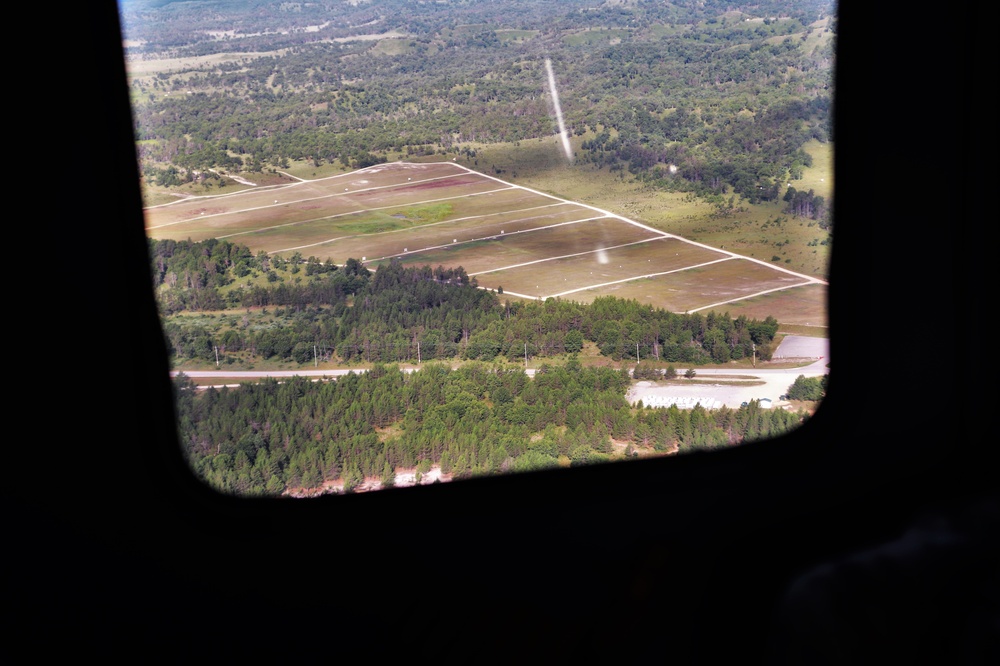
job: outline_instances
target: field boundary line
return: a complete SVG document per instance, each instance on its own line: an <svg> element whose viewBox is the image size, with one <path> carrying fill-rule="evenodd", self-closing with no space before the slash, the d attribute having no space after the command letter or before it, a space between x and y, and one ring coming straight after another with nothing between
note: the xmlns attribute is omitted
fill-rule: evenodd
<svg viewBox="0 0 1000 666"><path fill-rule="evenodd" d="M211 200L267 191L280 190L296 187L311 183L319 183L323 181L369 173L373 167L364 167L364 168L314 179L305 179L282 171L278 172L298 181L293 183L260 186L252 190L241 190L229 193L208 195L191 195L178 200L146 207L142 210L147 210L176 205L193 200L206 199ZM396 165L411 166L420 164L400 161L396 161L388 164ZM439 164L446 164L458 168L463 168L456 164L447 162Z"/></svg>
<svg viewBox="0 0 1000 666"><path fill-rule="evenodd" d="M277 203L251 207L203 216L191 219L207 219L229 215L234 215L271 208L285 206L360 193L399 187L405 184L395 184L393 185L384 185L341 192ZM455 177L454 175L448 175L431 178L418 181L408 182L407 185L412 185ZM185 223L192 220L181 220L149 227L149 229L156 229ZM236 194L248 192L258 193L262 190L247 190ZM301 184L296 183L285 187ZM510 185L507 189L517 186ZM232 195L219 195L223 197Z"/></svg>
<svg viewBox="0 0 1000 666"><path fill-rule="evenodd" d="M245 231L237 232L223 236L218 236L217 238L226 238L239 235L244 235L286 227L315 222L351 215L387 209L422 205L455 199L495 193L505 191L512 188L501 188L501 189L422 201L411 204L396 204L389 206L369 208L327 216ZM330 242L347 238L373 236L379 234L420 229L445 223L451 220L442 221L403 229L390 230L368 234L355 234L329 239L306 245L270 251L268 254L302 249Z"/></svg>
<svg viewBox="0 0 1000 666"><path fill-rule="evenodd" d="M523 298L531 300L544 300L544 297L526 295L515 292L504 290L503 295L508 295L516 297ZM497 291L486 287L479 287L479 288L488 291L492 291L494 292Z"/></svg>
<svg viewBox="0 0 1000 666"><path fill-rule="evenodd" d="M492 234L492 235L464 240L459 242L449 243L433 246L429 246L410 251L403 252L376 258L368 261L378 261L437 249L458 247L465 244L487 240L495 240L500 238L501 234ZM567 221L535 228L515 231L508 234L503 234L504 238L516 236L515 234L527 233L596 220L601 219L606 219L603 217L593 217L584 219ZM527 263L536 263L551 260L548 258ZM470 276L493 271L486 271L477 273L469 273ZM648 240L657 240L655 239L645 239ZM416 229L425 227L416 227Z"/></svg>
<svg viewBox="0 0 1000 666"><path fill-rule="evenodd" d="M664 236L655 238L649 238L614 246L605 247L587 251L552 257L545 258L484 271L480 271L467 274L470 276L482 275L531 265L545 262L593 254L604 251L608 251L622 248L634 245L662 240L672 240ZM538 229L550 228L567 224L571 224L576 222L564 223L550 227L544 227ZM590 221L603 218L590 218L579 222ZM536 229L528 231L535 231Z"/></svg>
<svg viewBox="0 0 1000 666"><path fill-rule="evenodd" d="M621 280L598 284L544 296L535 296L504 290L503 294L533 300L543 301L549 298L559 298L570 294L611 285L624 283L639 279L650 278L683 271L691 268L695 268L699 266L691 266L686 268L634 277ZM809 281L798 284L778 287L699 307L685 311L685 313L694 313L702 310L748 299L771 293L808 285ZM707 263L715 263L733 260L733 256ZM487 291L496 291L488 287L479 287ZM822 328L827 328L827 326L819 325L813 325Z"/></svg>
<svg viewBox="0 0 1000 666"><path fill-rule="evenodd" d="M249 189L219 194L203 195L191 195L178 200L146 207L142 210L149 210L172 206L195 200L215 200L249 194L255 194L263 192L278 191L331 179L358 174L363 170L354 171L310 180L288 174L284 172L279 172L291 178L295 178L297 182L281 184L257 186L254 190Z"/></svg>
<svg viewBox="0 0 1000 666"><path fill-rule="evenodd" d="M688 242L693 242L665 231L643 224L620 215L597 207L592 205L567 199L520 185L508 182L491 175L476 171L462 165L456 165L470 172L492 180L534 193L538 195L551 198L565 203L569 203L588 208L609 217L614 217L633 225L661 235L667 235ZM703 246L709 249L716 249L709 246Z"/></svg>
<svg viewBox="0 0 1000 666"><path fill-rule="evenodd" d="M302 185L304 183L315 182L313 181L303 181L287 184L258 186L254 189L247 189L219 194L203 195L189 195L179 199L161 204L144 207L142 211L147 211L174 206L185 203L202 200L210 201L250 194L258 194L262 192L281 190Z"/></svg>
<svg viewBox="0 0 1000 666"><path fill-rule="evenodd" d="M360 209L321 217L302 220L250 230L236 232L215 237L220 239L286 227L334 219L340 217L396 208L417 206L455 199L501 192L517 188L504 188L500 189L437 199L420 201L412 204L395 204L387 206ZM380 234L420 229L450 222L471 219L479 216L468 216L464 218L458 218L454 220L444 220L414 227L376 232L369 234L354 234L321 241L323 243L359 236L372 236ZM284 251L301 249L312 245L298 247L272 251L267 254ZM558 205L562 204L547 204L543 206L529 208L524 210ZM503 214L503 212L490 214Z"/></svg>
<svg viewBox="0 0 1000 666"><path fill-rule="evenodd" d="M616 218L644 229L668 236L699 247L726 254L733 258L743 259L795 276L813 283L827 285L827 281L770 264L765 261L718 248L673 234L630 219L618 214L581 202L575 202L557 196L505 181L494 176L473 170L463 165L456 165L470 172L498 182L507 184L543 196L589 208L595 211L600 212L607 216Z"/></svg>
<svg viewBox="0 0 1000 666"><path fill-rule="evenodd" d="M385 234L406 232L419 230L445 224L461 222L498 215L502 215L512 213L519 213L542 208L564 205L566 204L560 203L549 204L510 211L503 211L478 215L471 215L463 217L451 219L447 219L412 227L375 232L368 234L358 234L355 236L363 236L367 237ZM519 218L511 221L511 223L523 222L537 218L541 216L532 216L534 217ZM421 205L425 203L433 203L440 200L421 202L412 205ZM507 190L495 190L481 194L488 194ZM385 208L374 208L363 211L376 210L381 210ZM456 198L462 198L465 196L474 196L476 194L465 195ZM399 207L397 206L391 206L388 208ZM598 218L588 218L591 219L600 219Z"/></svg>
<svg viewBox="0 0 1000 666"><path fill-rule="evenodd" d="M751 294L703 306L687 311L688 312L697 312L701 310L731 303L771 293L808 285L812 283L804 282L793 285L788 285L765 290Z"/></svg>
<svg viewBox="0 0 1000 666"><path fill-rule="evenodd" d="M554 294L549 297L558 297L591 289L623 283L641 279L656 277L681 272L714 264L733 260L733 257L728 256L719 259L661 272L646 274L603 283L599 283Z"/></svg>

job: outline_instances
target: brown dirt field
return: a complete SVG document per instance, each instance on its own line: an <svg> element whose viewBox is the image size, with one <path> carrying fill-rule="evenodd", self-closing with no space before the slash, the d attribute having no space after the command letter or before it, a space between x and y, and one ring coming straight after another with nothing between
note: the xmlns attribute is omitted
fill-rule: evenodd
<svg viewBox="0 0 1000 666"><path fill-rule="evenodd" d="M633 299L675 312L689 312L716 304L752 296L760 291L793 286L804 280L753 262L739 259L731 259L715 264L693 268L671 274L590 289L564 297L583 302L590 302L598 296L613 295L622 298Z"/></svg>
<svg viewBox="0 0 1000 666"><path fill-rule="evenodd" d="M501 286L508 291L543 297L565 294L562 298L587 302L593 299L592 293L629 289L633 282L594 288L586 291L574 291L593 285L629 279L641 275L686 269L691 266L724 258L726 255L678 240L660 237L638 244L525 266L487 273L476 276L481 286L493 288Z"/></svg>
<svg viewBox="0 0 1000 666"><path fill-rule="evenodd" d="M781 313L780 320L783 325L798 325L812 327L828 327L827 287L817 284L808 284L802 286L758 296L710 309L719 312L728 311L732 317L744 315L752 319L763 319L776 313Z"/></svg>
<svg viewBox="0 0 1000 666"><path fill-rule="evenodd" d="M345 194L344 199L365 208L414 205L439 201L443 199L455 198L475 194L484 194L488 192L505 189L503 185L482 179L463 182L454 182L435 188L433 194L407 186L402 188L373 190Z"/></svg>
<svg viewBox="0 0 1000 666"><path fill-rule="evenodd" d="M508 271L497 270L504 267L527 262L548 260L557 251L560 255L591 252L596 248L648 240L655 237L655 233L627 223L615 218L607 217L551 227L520 230L514 225L507 225L503 234L488 235L490 228L486 229L487 240L458 244L446 249L408 255L403 258L404 263L413 265L436 264L446 260L462 266L471 274L481 276L491 282L506 275ZM538 225L560 224L557 218L532 220ZM533 275L537 273L537 267L523 267ZM594 215L593 211L585 210L571 213ZM573 260L550 260L554 262ZM446 244L453 239L447 237Z"/></svg>
<svg viewBox="0 0 1000 666"><path fill-rule="evenodd" d="M355 245L359 248L354 252L367 257L373 267L398 253L409 252L399 258L406 265L434 265L445 263L464 266L467 271L486 270L495 267L499 256L520 256L515 239L527 237L517 232L531 231L533 236L539 227L573 221L586 213L579 208L550 215L541 215L512 220L508 219L499 222L483 223L480 218L458 222L447 222L432 226L416 228L398 232L398 237L391 240L377 240L371 237L348 238L339 246L342 252ZM367 254L374 251L373 246L390 254L374 257ZM414 248L434 248L415 252ZM510 263L526 259L510 259Z"/></svg>
<svg viewBox="0 0 1000 666"><path fill-rule="evenodd" d="M403 192L408 191L432 189L455 186L466 185L481 180L476 178L459 176L442 180L419 183L411 185L401 188L396 191Z"/></svg>
<svg viewBox="0 0 1000 666"><path fill-rule="evenodd" d="M284 186L245 190L235 193L204 197L196 197L168 205L152 207L145 210L147 233L154 238L180 233L164 225L209 215L223 215L241 218L238 222L226 221L225 227L250 228L295 220L289 211L309 211L326 210L328 215L370 207L357 205L350 197L345 197L345 191L366 188L404 186L412 179L422 180L452 176L466 178L469 185L480 185L487 189L496 189L500 184L468 173L452 164L429 164L425 165L396 165L392 168L373 167L352 173L340 174L312 181L304 181Z"/></svg>
<svg viewBox="0 0 1000 666"><path fill-rule="evenodd" d="M225 210L211 216L196 209L195 218L182 221L167 222L170 226L148 229L148 234L155 238L191 239L222 238L250 246L252 250L272 252L303 245L326 246L319 248L322 253L333 250L330 240L357 235L357 230L349 228L370 219L382 219L396 209L401 212L421 201L391 201L385 196L379 205L354 203L345 195L332 195L321 203L274 204L251 210ZM517 221L518 209L550 204L550 199L517 189L477 194L485 184L475 184L447 202L452 205L452 217L457 218L486 214L497 215L499 220L511 218ZM345 248L339 261L366 254L351 254L354 248ZM370 248L378 242L362 242L363 248ZM497 210L512 207L516 210ZM413 244L422 247L427 244Z"/></svg>
<svg viewBox="0 0 1000 666"><path fill-rule="evenodd" d="M480 210L489 210L491 206L480 203L474 208L470 202L483 197L472 197L453 201L452 216L460 219L406 228L401 222L397 229L365 234L358 233L357 226L376 220L386 221L396 207L375 213L359 212L332 219L327 218L245 233L227 238L270 252L282 251L292 248L343 263L349 258L366 257L369 262L422 248L433 248L451 244L457 238L460 243L475 239L527 230L582 218L594 213L588 209L572 206L549 206L539 208L533 194L527 200L508 197L498 203L505 205L531 204L526 208L481 215L465 215ZM451 260L450 255L437 258L421 258L418 263ZM432 250L430 254L440 254L444 250ZM398 207L402 211L408 207Z"/></svg>

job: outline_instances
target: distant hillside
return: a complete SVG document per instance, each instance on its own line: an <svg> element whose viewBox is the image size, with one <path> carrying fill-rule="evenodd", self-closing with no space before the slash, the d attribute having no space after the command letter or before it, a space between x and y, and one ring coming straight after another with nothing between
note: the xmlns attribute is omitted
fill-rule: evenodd
<svg viewBox="0 0 1000 666"><path fill-rule="evenodd" d="M134 65L133 94L141 164L148 185L175 187L217 168L250 174L288 167L291 160L351 167L414 155L468 153L477 144L532 140L557 133L543 62L551 58L569 134L586 138L577 157L581 162L610 167L659 189L690 191L704 197L734 194L751 203L777 200L812 159L802 147L811 140L827 141L831 135L832 70L836 24L830 2L762 3L740 8L724 2L611 4L590 1L417 3L391 0L351 3L198 2L165 3L154 0L134 0L121 5L129 56Z"/></svg>

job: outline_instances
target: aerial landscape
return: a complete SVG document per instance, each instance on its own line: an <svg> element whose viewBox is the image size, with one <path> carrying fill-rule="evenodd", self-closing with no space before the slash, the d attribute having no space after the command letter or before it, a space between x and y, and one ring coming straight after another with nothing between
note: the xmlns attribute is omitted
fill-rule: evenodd
<svg viewBox="0 0 1000 666"><path fill-rule="evenodd" d="M829 368L827 302L829 256L833 233L833 65L836 18L832 2L762 2L746 8L722 2L409 2L394 0L309 2L120 0L153 283L173 369L181 445L194 473L215 489L237 495L307 497L601 463L732 446L787 432L805 422L823 399Z"/></svg>

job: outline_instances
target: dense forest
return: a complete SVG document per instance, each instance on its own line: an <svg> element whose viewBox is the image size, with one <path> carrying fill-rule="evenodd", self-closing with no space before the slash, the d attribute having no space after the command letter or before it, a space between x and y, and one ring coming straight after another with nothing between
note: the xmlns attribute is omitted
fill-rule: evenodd
<svg viewBox="0 0 1000 666"><path fill-rule="evenodd" d="M344 493L355 489L367 478L379 478L383 487L393 485L397 469L413 469L425 475L434 464L453 479L623 460L643 453L662 454L728 446L783 433L803 423L807 414L763 408L755 401L738 409L692 409L631 407L623 397L630 381L627 369L588 368L572 362L562 366L542 366L531 379L524 371L474 362L453 370L442 364L428 364L418 372L405 373L395 366L376 365L365 373L347 375L333 382L314 382L299 377L282 383L272 380L230 388L198 390L183 374L174 381L180 434L191 468L214 488L241 495L277 495L298 489L318 489L325 481L342 481Z"/></svg>
<svg viewBox="0 0 1000 666"><path fill-rule="evenodd" d="M357 169L396 156L459 152L474 156L477 145L549 136L557 132L545 88L544 58L550 58L559 79L567 131L583 138L578 161L619 169L654 186L709 197L732 193L751 203L776 200L784 184L797 179L812 160L802 147L809 139L832 139L831 106L835 23L829 1L736 3L719 1L606 3L588 0L420 3L391 0L364 2L181 2L126 0L121 4L130 60L226 55L230 56L134 80L135 133L143 172L149 181L167 185L218 175L209 169L254 173L288 166L288 160L335 162ZM791 208L829 227L829 206L814 194L805 206L800 198Z"/></svg>
<svg viewBox="0 0 1000 666"><path fill-rule="evenodd" d="M655 379L676 377L671 365L665 371L650 361L723 362L755 352L766 359L778 325L772 317L762 321L711 314L676 314L614 297L599 298L589 305L555 299L539 302L501 302L501 294L479 288L462 268L407 267L394 260L371 271L353 259L341 267L312 257L276 258L227 241L181 242L150 239L151 273L164 314L164 330L175 361L225 359L226 365L264 360L366 362L370 369L329 382L263 380L230 388L200 390L181 373L174 383L181 441L193 470L214 488L242 495L275 495L319 489L326 482L339 481L349 493L371 478L390 486L399 468L426 473L434 466L451 479L620 460L641 454L662 454L731 445L781 433L799 425L807 414L760 408L756 401L739 409L650 409L629 405L624 396L633 378ZM584 367L575 357L588 340L617 361L642 356L634 368ZM251 326L245 312L272 306L281 317L264 326ZM186 314L222 308L214 327L186 324ZM519 364L522 355L543 358L532 379ZM407 373L386 361L424 361L419 372ZM458 369L437 361L465 361ZM543 361L559 354L562 362L550 365Z"/></svg>
<svg viewBox="0 0 1000 666"><path fill-rule="evenodd" d="M552 298L542 302L510 302L497 292L480 289L462 268L402 266L396 259L371 271L354 259L340 267L314 257L279 259L260 252L256 257L246 247L216 239L201 242L151 241L152 270L169 345L175 361L194 360L251 363L256 359L304 362L330 361L376 363L457 359L486 361L549 357L580 352L585 342L593 342L603 355L615 359L649 359L690 364L720 363L747 358L769 359L778 323L772 316L759 320L714 313L675 313L615 297L599 297L589 304ZM239 310L271 306L282 319L266 326L252 326ZM230 308L232 316L215 318L212 329L200 318L194 326L187 317L169 315L194 310L218 310Z"/></svg>

